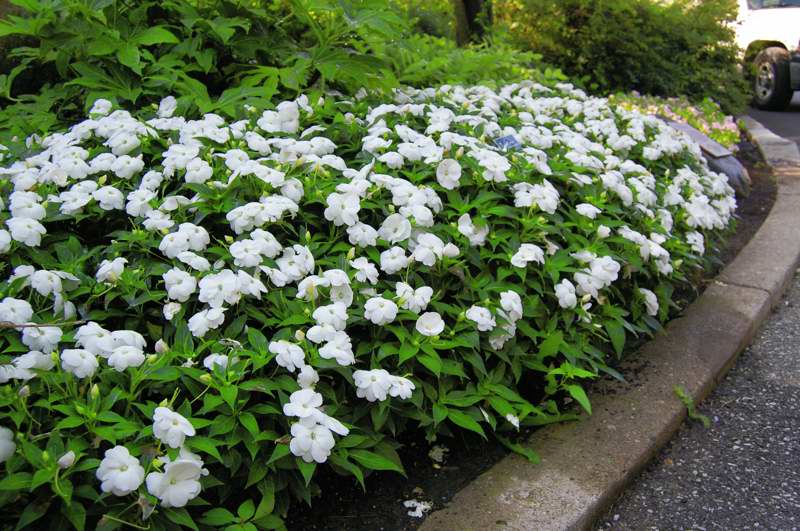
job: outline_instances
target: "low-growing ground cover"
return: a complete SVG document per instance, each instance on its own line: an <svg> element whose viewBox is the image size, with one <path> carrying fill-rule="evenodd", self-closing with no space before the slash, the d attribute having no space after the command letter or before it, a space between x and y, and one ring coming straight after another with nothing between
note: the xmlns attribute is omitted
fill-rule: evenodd
<svg viewBox="0 0 800 531"><path fill-rule="evenodd" d="M568 396L590 410L581 382L610 372L609 357L621 353L627 337L656 331L673 309L672 292L705 266L730 221L736 202L724 176L709 172L695 145L656 119L615 106L566 85L550 87L526 81L499 88L449 86L397 92L392 102L373 97L285 101L272 110L248 108L242 120L175 115L175 100L164 99L155 116L147 109L133 115L98 100L86 119L65 132L31 140L26 153L6 153L0 193L3 203L0 249L6 255L0 287L4 384L0 389L0 453L6 473L0 481L4 523L28 524L46 516L53 527L119 527L125 522L161 530L174 525L278 529L293 500L310 501L325 485L315 481L320 466L360 481L372 470L403 470L396 451L398 434L420 428L430 440L466 430L485 436L488 431L516 451L529 453L506 437L521 428L560 420L559 398Z"/></svg>

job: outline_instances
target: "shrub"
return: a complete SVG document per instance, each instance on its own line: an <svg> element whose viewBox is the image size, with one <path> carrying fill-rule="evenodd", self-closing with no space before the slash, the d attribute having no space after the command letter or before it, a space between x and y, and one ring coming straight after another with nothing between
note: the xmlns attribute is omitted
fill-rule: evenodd
<svg viewBox="0 0 800 531"><path fill-rule="evenodd" d="M684 95L697 102L708 96L721 104L726 112L735 114L743 109L747 99L746 84L737 68L738 56L732 25L736 18L737 2L733 0L706 2L679 0L672 2L656 2L649 0L503 0L495 10L496 16L509 26L519 45L542 54L545 60L562 68L568 75L583 77L604 93L635 90L647 94L669 97Z"/></svg>
<svg viewBox="0 0 800 531"><path fill-rule="evenodd" d="M617 108L563 84L555 89L527 81L498 89L453 87L397 92L394 104L370 96L354 101L298 98L262 112L253 108L233 123L211 113L197 120L175 114L175 99L163 100L156 116L146 107L135 117L103 100L94 103L86 120L30 144L29 152L7 157L0 187L0 250L7 258L0 266L0 407L0 502L3 525L112 529L128 523L156 530L176 527L280 528L293 498L309 502L324 486L315 484L315 470L324 465L359 482L371 471L403 471L396 450L408 430L423 429L430 440L465 430L491 432L516 451L531 453L512 441L517 429L572 416L558 405L566 396L591 409L580 383L607 371L610 353L621 354L627 337L656 331L675 305L672 293L705 265L736 204L723 176L709 172L695 145L655 119Z"/></svg>

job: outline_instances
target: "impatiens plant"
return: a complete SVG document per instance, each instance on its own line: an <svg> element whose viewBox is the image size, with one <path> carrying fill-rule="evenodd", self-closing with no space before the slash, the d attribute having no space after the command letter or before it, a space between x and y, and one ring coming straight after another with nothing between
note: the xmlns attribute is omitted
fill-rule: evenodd
<svg viewBox="0 0 800 531"><path fill-rule="evenodd" d="M614 107L567 85L548 87L524 81L495 91L480 86L398 91L392 101L300 97L266 110L245 108L241 119L231 123L216 115L176 116L173 99L166 98L155 115L131 114L98 100L85 120L60 133L30 140L28 153L6 157L0 183L0 274L0 503L4 525L91 528L280 528L293 499L310 501L322 487L314 482L317 468L328 467L363 484L367 472L404 470L396 452L406 431L422 430L431 441L462 429L495 436L517 451L525 451L508 437L519 429L572 416L564 397L591 409L580 382L614 370L607 365L629 336L653 332L670 314L673 292L708 262L705 256L728 226L736 203L724 176L709 172L695 144L655 119Z"/></svg>

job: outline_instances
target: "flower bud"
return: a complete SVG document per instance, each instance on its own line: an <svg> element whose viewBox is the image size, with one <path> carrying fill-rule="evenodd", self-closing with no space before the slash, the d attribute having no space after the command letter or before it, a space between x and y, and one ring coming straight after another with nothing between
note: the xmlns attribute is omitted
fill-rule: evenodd
<svg viewBox="0 0 800 531"><path fill-rule="evenodd" d="M163 354L169 351L169 346L163 339L159 339L156 343L154 348L156 353L161 354Z"/></svg>
<svg viewBox="0 0 800 531"><path fill-rule="evenodd" d="M212 381L212 378L210 374L206 373L203 373L199 378L203 383L208 384Z"/></svg>
<svg viewBox="0 0 800 531"><path fill-rule="evenodd" d="M148 364L152 364L158 361L158 355L156 354L150 354L146 357L146 361Z"/></svg>
<svg viewBox="0 0 800 531"><path fill-rule="evenodd" d="M311 235L310 231L306 230L305 235L305 239L307 242L311 240Z"/></svg>
<svg viewBox="0 0 800 531"><path fill-rule="evenodd" d="M311 315L311 311L308 307L304 308L304 314L307 315Z"/></svg>
<svg viewBox="0 0 800 531"><path fill-rule="evenodd" d="M295 332L294 336L297 341L301 341L305 340L305 334L303 330L299 329Z"/></svg>
<svg viewBox="0 0 800 531"><path fill-rule="evenodd" d="M44 450L41 455L42 460L46 463L50 461L51 458L49 452L46 450Z"/></svg>
<svg viewBox="0 0 800 531"><path fill-rule="evenodd" d="M93 384L93 385L90 390L90 396L94 401L98 398L100 393L99 388L97 384Z"/></svg>
<svg viewBox="0 0 800 531"><path fill-rule="evenodd" d="M224 238L226 242L226 243L231 244L234 242L234 238L233 237L229 235L225 235Z"/></svg>
<svg viewBox="0 0 800 531"><path fill-rule="evenodd" d="M61 469L65 469L73 465L75 461L76 457L74 451L68 451L57 460L58 465Z"/></svg>
<svg viewBox="0 0 800 531"><path fill-rule="evenodd" d="M355 257L356 251L355 247L351 247L347 254L347 259L349 260L353 260Z"/></svg>
<svg viewBox="0 0 800 531"><path fill-rule="evenodd" d="M161 407L169 407L169 400L165 398L159 403L160 408Z"/></svg>
<svg viewBox="0 0 800 531"><path fill-rule="evenodd" d="M30 394L30 389L28 385L24 385L19 389L18 394L21 398L25 398L29 396Z"/></svg>

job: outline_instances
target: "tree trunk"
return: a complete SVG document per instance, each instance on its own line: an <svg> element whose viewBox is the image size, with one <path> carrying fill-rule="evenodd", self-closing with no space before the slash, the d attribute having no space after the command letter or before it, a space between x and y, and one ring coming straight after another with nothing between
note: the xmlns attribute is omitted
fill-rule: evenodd
<svg viewBox="0 0 800 531"><path fill-rule="evenodd" d="M463 46L471 42L478 42L483 40L491 23L491 4L490 0L452 0L456 22L456 41L459 46Z"/></svg>

